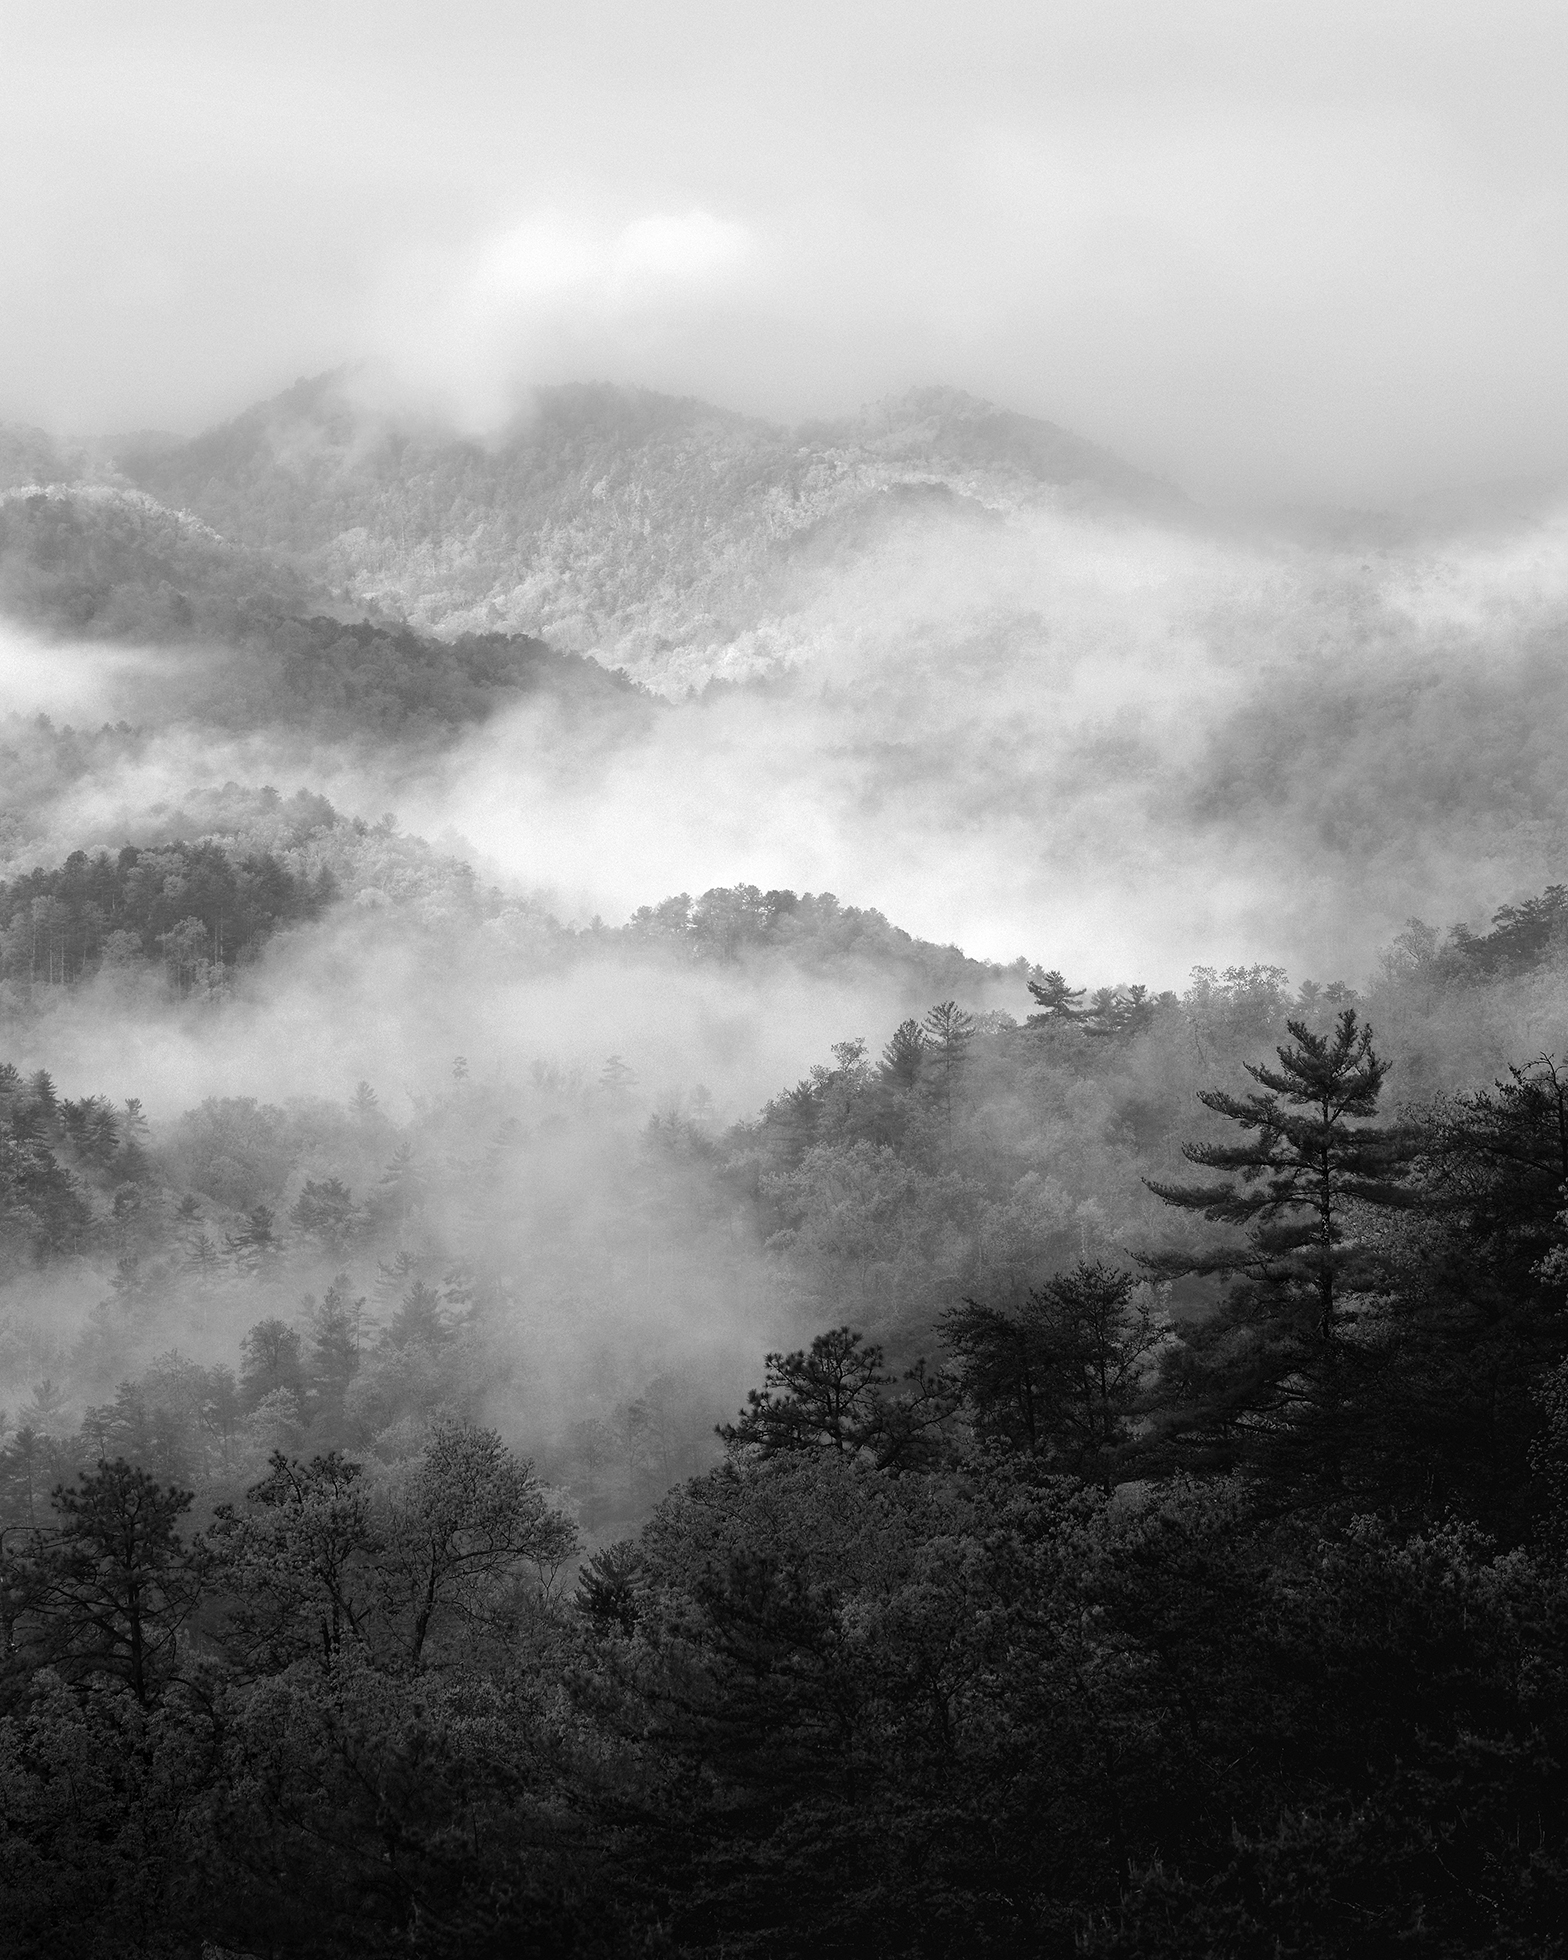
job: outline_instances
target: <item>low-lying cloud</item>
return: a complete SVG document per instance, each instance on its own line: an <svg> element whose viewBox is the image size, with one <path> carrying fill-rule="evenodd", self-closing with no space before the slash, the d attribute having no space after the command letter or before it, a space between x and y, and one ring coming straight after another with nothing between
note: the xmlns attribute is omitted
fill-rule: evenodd
<svg viewBox="0 0 1568 1960"><path fill-rule="evenodd" d="M525 406L531 386L588 372L629 380L660 346L690 331L695 319L733 295L754 265L758 247L748 227L703 209L647 213L617 226L547 208L451 253L415 253L392 274L367 326L366 341L372 352L357 384L379 406L404 408L411 401L475 435L493 432Z"/></svg>
<svg viewBox="0 0 1568 1960"><path fill-rule="evenodd" d="M507 887L537 892L565 918L615 920L674 891L740 883L837 892L924 937L1003 962L1024 955L1098 985L1132 979L1179 987L1191 965L1278 960L1300 977L1355 979L1409 916L1472 920L1559 877L1568 824L1558 762L1568 731L1560 642L1568 606L1568 525L1561 511L1401 537L1366 531L1326 542L1057 510L984 520L939 502L852 543L782 559L775 583L748 587L743 625L666 648L607 647L670 697L660 712L604 728L533 700L442 746L350 746L264 729L233 737L175 719L32 800L32 851L116 840L150 807L229 780L313 789L372 821L388 810ZM166 659L31 650L13 641L7 671L30 711L48 703L41 676L57 672L80 706L87 676L99 676L106 711L137 720L137 697L173 711Z"/></svg>

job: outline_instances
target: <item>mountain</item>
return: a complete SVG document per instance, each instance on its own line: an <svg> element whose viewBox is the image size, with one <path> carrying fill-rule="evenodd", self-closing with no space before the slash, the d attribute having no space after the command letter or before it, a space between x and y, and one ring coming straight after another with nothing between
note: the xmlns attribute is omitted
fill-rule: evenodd
<svg viewBox="0 0 1568 1960"><path fill-rule="evenodd" d="M347 596L432 632L526 631L655 678L676 649L732 640L792 601L780 588L798 583L803 566L858 553L887 532L941 509L983 521L1038 507L1170 512L1181 507L1180 493L1065 431L948 389L923 389L839 421L789 429L689 400L613 386L575 385L538 390L532 412L491 443L396 419L367 402L350 373L306 381L184 445L131 443L116 459L123 478L248 547L281 554Z"/></svg>

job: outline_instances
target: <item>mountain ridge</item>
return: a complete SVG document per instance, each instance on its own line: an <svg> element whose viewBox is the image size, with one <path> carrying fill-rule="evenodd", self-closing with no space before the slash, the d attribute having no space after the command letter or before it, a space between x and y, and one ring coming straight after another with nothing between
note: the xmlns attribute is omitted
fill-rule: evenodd
<svg viewBox="0 0 1568 1960"><path fill-rule="evenodd" d="M168 534L150 574L174 630L184 620L181 565L195 555L228 586L235 568L270 596L298 595L288 611L336 612L441 638L518 633L594 659L664 693L776 671L808 656L813 633L800 622L841 590L837 582L886 548L915 559L1043 511L1104 521L1180 519L1190 509L1178 490L1067 430L949 387L927 386L869 404L847 417L786 426L688 397L605 383L577 382L535 390L529 411L485 441L386 406L365 371L341 369L305 379L186 441L146 431L107 449L67 451L38 429L0 427L0 484L15 516L38 496L98 499L97 526L113 522Z"/></svg>
<svg viewBox="0 0 1568 1960"><path fill-rule="evenodd" d="M675 650L727 644L791 606L792 547L842 526L842 550L857 552L918 516L919 491L937 492L995 518L1042 506L1150 514L1186 508L1179 492L1066 431L947 388L918 389L842 420L788 428L691 398L605 384L574 383L537 391L531 413L487 443L386 413L357 393L353 375L314 376L182 445L130 446L115 461L121 478L251 548L279 553L373 614L394 614L427 633L524 631L658 682Z"/></svg>

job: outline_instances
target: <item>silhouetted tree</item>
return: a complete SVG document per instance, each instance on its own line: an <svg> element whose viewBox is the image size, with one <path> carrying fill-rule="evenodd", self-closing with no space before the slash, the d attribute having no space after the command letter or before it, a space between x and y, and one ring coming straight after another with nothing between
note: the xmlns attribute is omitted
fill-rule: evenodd
<svg viewBox="0 0 1568 1960"><path fill-rule="evenodd" d="M1028 990L1043 1011L1027 1017L1028 1025L1056 1028L1078 1026L1086 1021L1090 1012L1082 1006L1086 989L1071 989L1060 972L1051 969L1038 980L1031 977L1028 982Z"/></svg>
<svg viewBox="0 0 1568 1960"><path fill-rule="evenodd" d="M1416 1145L1406 1126L1372 1123L1387 1070L1353 1009L1343 1011L1331 1035L1290 1020L1291 1044L1277 1048L1279 1066L1245 1065L1262 1092L1237 1097L1218 1089L1199 1092L1204 1105L1250 1134L1243 1144L1191 1143L1182 1152L1190 1162L1233 1175L1201 1186L1149 1181L1149 1188L1168 1204L1241 1229L1241 1238L1150 1258L1151 1271L1167 1276L1218 1274L1227 1288L1219 1313L1193 1329L1166 1369L1174 1430L1208 1435L1224 1456L1250 1440L1283 1464L1304 1446L1317 1450L1317 1473L1338 1480L1356 1374L1377 1360L1376 1350L1347 1343L1343 1323L1350 1301L1389 1290L1394 1266L1380 1237L1364 1221L1416 1202L1407 1179Z"/></svg>
<svg viewBox="0 0 1568 1960"><path fill-rule="evenodd" d="M956 1409L956 1390L941 1378L929 1375L922 1361L905 1374L906 1391L892 1398L883 1393L898 1380L883 1370L883 1350L847 1326L816 1336L808 1350L766 1356L764 1389L748 1391L747 1404L736 1423L719 1425L716 1431L731 1452L762 1460L803 1452L829 1452L851 1459L864 1455L885 1467L917 1461L931 1452Z"/></svg>
<svg viewBox="0 0 1568 1960"><path fill-rule="evenodd" d="M978 1429L1108 1487L1115 1482L1158 1354L1170 1338L1167 1323L1155 1306L1150 1288L1131 1273L1097 1261L1082 1263L1031 1292L1021 1306L1007 1310L969 1300L942 1316L941 1332L957 1357L957 1374Z"/></svg>
<svg viewBox="0 0 1568 1960"><path fill-rule="evenodd" d="M600 1548L582 1566L573 1601L579 1612L601 1631L615 1631L628 1636L635 1633L641 1612L638 1557L635 1543L625 1540Z"/></svg>
<svg viewBox="0 0 1568 1960"><path fill-rule="evenodd" d="M1237 1097L1218 1089L1198 1092L1200 1102L1253 1136L1244 1144L1190 1143L1182 1148L1188 1162L1237 1176L1199 1185L1177 1185L1148 1179L1148 1187L1167 1204L1245 1229L1245 1242L1160 1258L1160 1269L1173 1273L1245 1274L1275 1295L1311 1298L1316 1336L1326 1345L1336 1339L1338 1310L1346 1287L1370 1276L1364 1248L1348 1238L1344 1225L1353 1206L1400 1207L1414 1202L1405 1183L1415 1146L1406 1128L1372 1125L1387 1069L1372 1047L1372 1029L1361 1026L1352 1008L1341 1013L1332 1036L1318 1034L1300 1020L1287 1023L1293 1044L1278 1048L1279 1067L1243 1065L1265 1093Z"/></svg>
<svg viewBox="0 0 1568 1960"><path fill-rule="evenodd" d="M30 1550L36 1569L35 1611L44 1624L48 1649L55 1665L76 1676L109 1675L123 1680L139 1701L148 1701L174 1662L178 1635L199 1600L208 1561L200 1543L183 1540L177 1527L192 1503L192 1493L159 1485L152 1476L121 1459L101 1463L74 1486L59 1486L52 1497L63 1523L38 1533Z"/></svg>
<svg viewBox="0 0 1568 1960"><path fill-rule="evenodd" d="M495 1431L444 1420L435 1426L417 1464L387 1486L382 1547L376 1559L386 1613L392 1614L407 1661L418 1666L432 1635L442 1623L454 1623L475 1634L493 1625L506 1609L508 1590L526 1575L548 1587L576 1547L576 1531L570 1521L550 1505L528 1463L514 1456Z"/></svg>
<svg viewBox="0 0 1568 1960"><path fill-rule="evenodd" d="M764 1458L785 1452L825 1449L852 1455L866 1447L876 1430L881 1391L897 1379L884 1372L882 1350L846 1326L815 1337L809 1350L766 1355L764 1388L748 1391L747 1406L735 1424L719 1425L717 1432L730 1449L754 1451Z"/></svg>
<svg viewBox="0 0 1568 1960"><path fill-rule="evenodd" d="M222 1583L232 1600L223 1631L226 1646L251 1666L272 1670L309 1654L328 1664L347 1644L369 1651L378 1583L376 1562L382 1547L360 1466L333 1450L304 1464L275 1450L266 1476L246 1492L243 1511L226 1504L217 1507L211 1539Z"/></svg>

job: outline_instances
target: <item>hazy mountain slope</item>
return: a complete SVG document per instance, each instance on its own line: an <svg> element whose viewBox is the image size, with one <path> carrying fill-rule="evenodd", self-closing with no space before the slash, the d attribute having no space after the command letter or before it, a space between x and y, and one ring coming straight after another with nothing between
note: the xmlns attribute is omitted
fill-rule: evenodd
<svg viewBox="0 0 1568 1960"><path fill-rule="evenodd" d="M58 634L138 640L96 588L100 532L133 541L125 581L149 630L92 715L155 733L136 753L93 755L88 782L42 756L28 778L59 793L0 796L17 849L75 840L71 812L89 794L103 820L232 780L309 787L369 816L391 809L424 835L465 837L496 873L548 891L563 916L625 917L653 891L788 887L850 892L937 941L950 936L1005 959L1018 947L1101 982L1133 975L1170 986L1216 942L1232 957L1355 975L1411 914L1452 920L1559 880L1568 825L1559 761L1568 711L1560 648L1568 604L1568 521L1558 512L1455 534L1352 527L1333 537L1211 522L1061 432L944 392L914 395L835 427L784 431L690 401L596 386L543 393L533 420L490 447L406 427L329 381L305 385L190 444L140 443L130 461L150 491L18 497L7 521L31 525L29 572L49 584L58 503L76 527L54 592ZM311 620L275 613L230 638L181 624L208 555L216 584L286 559L289 576L334 597ZM87 723L85 710L46 691L69 677L68 648L11 663L25 706ZM658 706L614 680L614 665L681 704ZM704 690L786 669L772 684Z"/></svg>
<svg viewBox="0 0 1568 1960"><path fill-rule="evenodd" d="M320 737L435 738L525 698L551 698L577 716L637 714L637 691L624 677L528 636L487 633L440 639L363 618L362 608L336 600L320 580L270 552L233 542L187 512L167 509L142 492L79 484L0 493L0 615L44 642L109 643L140 650L118 665L114 699L101 704L146 725L192 719L235 732L278 726L307 726Z"/></svg>
<svg viewBox="0 0 1568 1960"><path fill-rule="evenodd" d="M38 630L104 639L183 640L200 633L230 635L238 619L252 611L298 614L328 608L328 595L319 582L270 556L231 542L189 513L165 508L144 494L100 485L76 484L0 493L0 612Z"/></svg>
<svg viewBox="0 0 1568 1960"><path fill-rule="evenodd" d="M356 401L350 381L333 375L308 382L177 449L132 450L118 459L127 476L161 499L193 510L235 540L297 554L334 584L435 631L507 627L654 668L676 646L730 639L789 602L790 543L845 523L850 545L899 521L908 489L942 492L989 512L1098 503L1149 510L1179 506L1178 494L1066 432L949 390L925 389L842 422L789 430L690 401L635 390L581 385L539 390L534 414L492 445L398 424Z"/></svg>
<svg viewBox="0 0 1568 1960"><path fill-rule="evenodd" d="M927 387L865 407L858 415L843 422L808 425L798 433L831 449L858 449L892 467L942 481L992 505L1029 502L1050 491L1072 488L1081 497L1098 494L1144 508L1176 508L1184 501L1174 487L1132 467L1112 453L1044 420L1016 413L952 388Z"/></svg>
<svg viewBox="0 0 1568 1960"><path fill-rule="evenodd" d="M73 479L81 474L85 463L81 454L63 452L47 432L30 425L0 422L0 491L23 486L43 486Z"/></svg>

